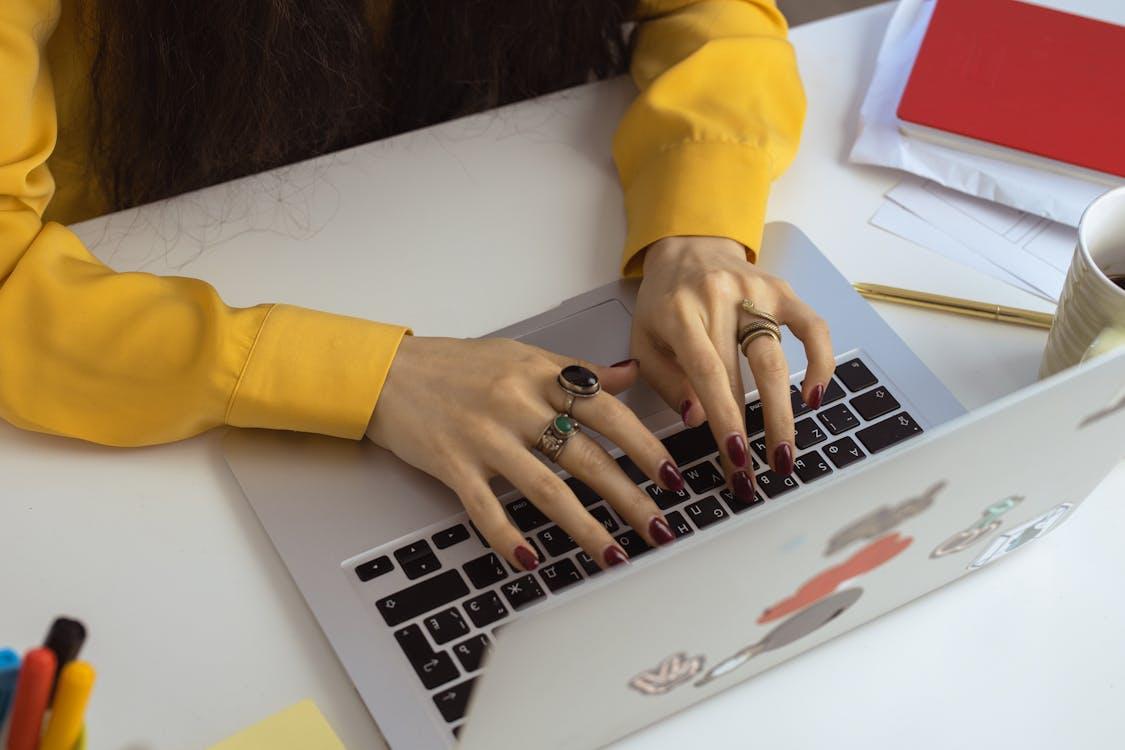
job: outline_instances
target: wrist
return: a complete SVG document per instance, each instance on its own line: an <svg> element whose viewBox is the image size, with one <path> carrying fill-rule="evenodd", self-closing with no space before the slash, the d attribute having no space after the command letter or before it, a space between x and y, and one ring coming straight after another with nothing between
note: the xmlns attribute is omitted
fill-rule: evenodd
<svg viewBox="0 0 1125 750"><path fill-rule="evenodd" d="M747 248L738 242L729 238L714 236L669 236L653 242L645 248L642 269L645 274L650 268L681 259L687 255L699 257L708 256L727 256L747 261Z"/></svg>

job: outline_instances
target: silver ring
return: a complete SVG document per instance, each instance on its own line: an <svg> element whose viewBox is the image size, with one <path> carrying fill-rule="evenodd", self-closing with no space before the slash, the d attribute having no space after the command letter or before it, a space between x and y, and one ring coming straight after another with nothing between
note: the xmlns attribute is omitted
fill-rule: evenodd
<svg viewBox="0 0 1125 750"><path fill-rule="evenodd" d="M558 459L567 442L579 433L581 429L577 421L567 413L559 412L550 422L540 436L536 443L535 448L545 455L553 462L558 463Z"/></svg>
<svg viewBox="0 0 1125 750"><path fill-rule="evenodd" d="M597 395L601 390L600 381L594 372L583 366L575 364L563 368L557 377L557 383L568 395L567 407L563 412L569 414L575 398L590 398Z"/></svg>
<svg viewBox="0 0 1125 750"><path fill-rule="evenodd" d="M778 318L771 314L756 307L752 300L748 298L744 298L741 303L741 308L744 312L767 321L780 328L781 324Z"/></svg>

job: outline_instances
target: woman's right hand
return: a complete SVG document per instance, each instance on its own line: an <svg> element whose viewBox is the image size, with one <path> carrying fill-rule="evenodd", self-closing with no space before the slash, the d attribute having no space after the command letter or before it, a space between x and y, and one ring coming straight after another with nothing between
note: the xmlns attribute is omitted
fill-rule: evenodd
<svg viewBox="0 0 1125 750"><path fill-rule="evenodd" d="M489 485L490 477L502 475L604 568L626 561L628 556L604 526L586 510L569 486L531 452L547 425L566 408L567 395L557 381L561 369L575 363L595 371L603 390L597 396L575 399L570 415L622 448L646 476L666 490L681 490L683 479L662 443L644 427L634 413L613 395L631 386L639 374L635 359L603 368L507 339L471 340L405 337L392 365L366 434L372 441L446 484L458 495L473 523L496 552L520 569L531 570L540 564L532 547L509 519ZM594 439L581 432L569 440L559 456L559 464L604 499L651 547L670 542L675 538L661 511Z"/></svg>

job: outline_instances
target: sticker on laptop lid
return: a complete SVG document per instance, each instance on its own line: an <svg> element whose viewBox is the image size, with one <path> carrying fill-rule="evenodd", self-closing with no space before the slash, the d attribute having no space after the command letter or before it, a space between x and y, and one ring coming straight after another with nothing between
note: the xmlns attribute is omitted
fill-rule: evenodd
<svg viewBox="0 0 1125 750"><path fill-rule="evenodd" d="M1125 409L1125 389L1111 401L1108 406L1084 418L1077 428L1082 429L1116 413Z"/></svg>
<svg viewBox="0 0 1125 750"><path fill-rule="evenodd" d="M981 517L968 527L955 533L934 548L930 554L931 559L936 559L961 552L969 548L1000 527L1003 523L1001 517L1023 501L1023 496L1012 495L990 505L982 512Z"/></svg>
<svg viewBox="0 0 1125 750"><path fill-rule="evenodd" d="M689 681L702 670L705 660L703 655L688 657L685 652L679 652L664 659L654 668L641 672L629 680L628 686L644 695L658 695L663 694Z"/></svg>
<svg viewBox="0 0 1125 750"><path fill-rule="evenodd" d="M945 488L947 482L943 480L934 484L921 494L915 497L909 498L894 506L882 506L862 516L838 531L829 539L824 554L825 558L832 555L855 542L874 539L887 533L906 521L922 513L932 505L938 492Z"/></svg>
<svg viewBox="0 0 1125 750"><path fill-rule="evenodd" d="M969 565L969 570L975 570L1000 558L1032 541L1041 537L1054 528L1064 519L1073 506L1069 503L1062 503L1052 508L1040 516L997 536L984 552Z"/></svg>

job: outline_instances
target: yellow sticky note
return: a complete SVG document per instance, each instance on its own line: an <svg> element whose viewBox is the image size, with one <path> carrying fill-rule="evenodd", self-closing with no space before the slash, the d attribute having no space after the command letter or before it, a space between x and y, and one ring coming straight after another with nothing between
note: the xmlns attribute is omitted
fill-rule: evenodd
<svg viewBox="0 0 1125 750"><path fill-rule="evenodd" d="M264 720L213 746L207 750L346 750L313 700L306 699Z"/></svg>

